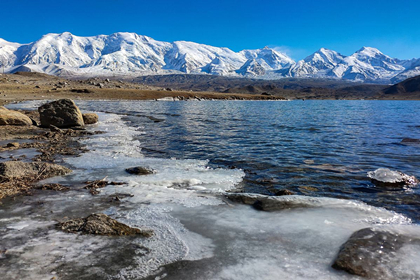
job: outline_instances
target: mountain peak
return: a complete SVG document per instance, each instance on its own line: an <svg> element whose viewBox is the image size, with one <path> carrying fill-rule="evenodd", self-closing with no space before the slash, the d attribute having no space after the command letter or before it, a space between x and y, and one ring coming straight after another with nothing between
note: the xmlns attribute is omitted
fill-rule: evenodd
<svg viewBox="0 0 420 280"><path fill-rule="evenodd" d="M382 52L375 48L371 47L366 47L364 46L359 50L355 53L367 55L372 57L376 55L385 55Z"/></svg>

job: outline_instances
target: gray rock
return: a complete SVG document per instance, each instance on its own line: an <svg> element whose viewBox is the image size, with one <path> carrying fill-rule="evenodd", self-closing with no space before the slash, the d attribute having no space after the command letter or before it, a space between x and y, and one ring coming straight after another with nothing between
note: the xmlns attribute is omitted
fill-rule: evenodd
<svg viewBox="0 0 420 280"><path fill-rule="evenodd" d="M131 174L138 175L147 175L154 174L155 172L153 169L145 167L133 167L125 169L125 171Z"/></svg>
<svg viewBox="0 0 420 280"><path fill-rule="evenodd" d="M84 113L86 114L82 114L83 118L85 124L93 124L97 123L99 118L97 114L93 113Z"/></svg>
<svg viewBox="0 0 420 280"><path fill-rule="evenodd" d="M269 196L257 194L247 193L233 193L225 195L227 198L235 202L243 203L249 205L251 205L258 210L269 211L276 211L293 208L305 208L320 207L324 205L338 203L341 201L332 199L311 197L295 195L275 196Z"/></svg>
<svg viewBox="0 0 420 280"><path fill-rule="evenodd" d="M73 101L69 99L62 99L45 104L38 108L40 114L41 126L44 127L48 127L51 125L61 128L73 127L78 126L84 126L83 117L79 109Z"/></svg>
<svg viewBox="0 0 420 280"><path fill-rule="evenodd" d="M383 230L371 228L364 228L352 234L346 243L343 244L332 266L334 269L343 270L351 274L357 275L373 279L404 279L392 274L395 274L392 270L392 262L396 252L406 243L411 241L410 237L403 236L398 234Z"/></svg>
<svg viewBox="0 0 420 280"><path fill-rule="evenodd" d="M133 228L126 225L115 220L104 214L93 214L85 218L74 219L58 224L57 228L66 232L73 233L95 234L98 235L121 236L132 235L140 235L144 237L150 237L153 235L153 231L149 229L143 229Z"/></svg>
<svg viewBox="0 0 420 280"><path fill-rule="evenodd" d="M31 119L27 116L26 115L16 111L10 110L2 106L0 106L0 125L14 125L19 126L32 125L33 123Z"/></svg>
<svg viewBox="0 0 420 280"><path fill-rule="evenodd" d="M0 176L7 179L17 179L34 176L39 177L39 179L42 179L57 176L62 176L72 172L71 170L65 167L55 164L40 162L32 162L10 161L0 163Z"/></svg>

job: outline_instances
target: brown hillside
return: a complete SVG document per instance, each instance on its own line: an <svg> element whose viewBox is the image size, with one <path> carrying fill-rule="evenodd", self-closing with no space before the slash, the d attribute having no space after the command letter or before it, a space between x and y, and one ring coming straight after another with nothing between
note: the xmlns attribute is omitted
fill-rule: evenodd
<svg viewBox="0 0 420 280"><path fill-rule="evenodd" d="M415 76L417 77L410 78L403 81L387 88L382 91L386 94L392 94L413 93L420 93L420 76Z"/></svg>

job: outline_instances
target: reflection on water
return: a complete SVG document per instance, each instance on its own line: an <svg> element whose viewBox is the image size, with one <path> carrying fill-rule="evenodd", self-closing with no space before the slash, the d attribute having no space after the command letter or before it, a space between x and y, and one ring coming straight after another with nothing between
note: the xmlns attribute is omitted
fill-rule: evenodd
<svg viewBox="0 0 420 280"><path fill-rule="evenodd" d="M212 101L202 102L151 102L91 102L79 103L84 109L96 111L109 111L127 114L127 121L145 131L139 138L144 154L155 157L202 159L208 159L213 166L242 168L246 173L245 181L240 185L248 191L270 194L285 188L299 194L345 198L353 198L408 214L412 218L419 221L420 192L416 189L393 191L378 189L366 178L366 172L382 167L400 171L419 177L420 163L419 159L420 145L409 145L400 142L405 138L420 139L420 102L412 101L347 101L239 102ZM149 116L164 120L156 123Z"/></svg>

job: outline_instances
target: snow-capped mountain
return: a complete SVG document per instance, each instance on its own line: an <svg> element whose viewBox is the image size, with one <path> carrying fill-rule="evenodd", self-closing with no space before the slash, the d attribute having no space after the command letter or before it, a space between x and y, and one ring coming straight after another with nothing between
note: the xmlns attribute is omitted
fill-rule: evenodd
<svg viewBox="0 0 420 280"><path fill-rule="evenodd" d="M262 48L264 49L250 50L244 50L239 53L243 54L246 58L248 63L249 60L254 60L266 70L277 70L281 69L288 68L295 63L291 58L284 54L267 47Z"/></svg>
<svg viewBox="0 0 420 280"><path fill-rule="evenodd" d="M420 75L420 59L411 59L413 60L406 61L405 60L403 64L405 68L405 70L400 73L392 78L391 81L393 83L397 83L412 77Z"/></svg>
<svg viewBox="0 0 420 280"><path fill-rule="evenodd" d="M260 76L265 75L266 72L264 67L255 59L250 59L241 66L242 67L235 72L244 76Z"/></svg>
<svg viewBox="0 0 420 280"><path fill-rule="evenodd" d="M407 69L403 66L405 61L391 58L374 48L368 47L364 47L348 57L333 51L322 48L313 54L298 62L290 68L286 75L294 77L323 77L372 82L382 82L386 83L396 76Z"/></svg>
<svg viewBox="0 0 420 280"><path fill-rule="evenodd" d="M67 32L59 34L46 34L38 41L27 44L10 43L0 38L0 65L6 72L27 71L33 71L62 76L106 76L127 75L134 76L154 74L177 73L206 74L228 76L242 76L260 78L300 77L323 78L330 78L385 83L396 82L420 74L420 59L402 60L391 58L374 48L364 47L350 56L344 56L332 50L322 48L311 55L300 61L296 62L285 54L268 47L255 50L244 50L236 53L230 49L183 41L169 42L158 41L151 38L133 33L117 33L109 35L101 35L89 37L80 37Z"/></svg>

